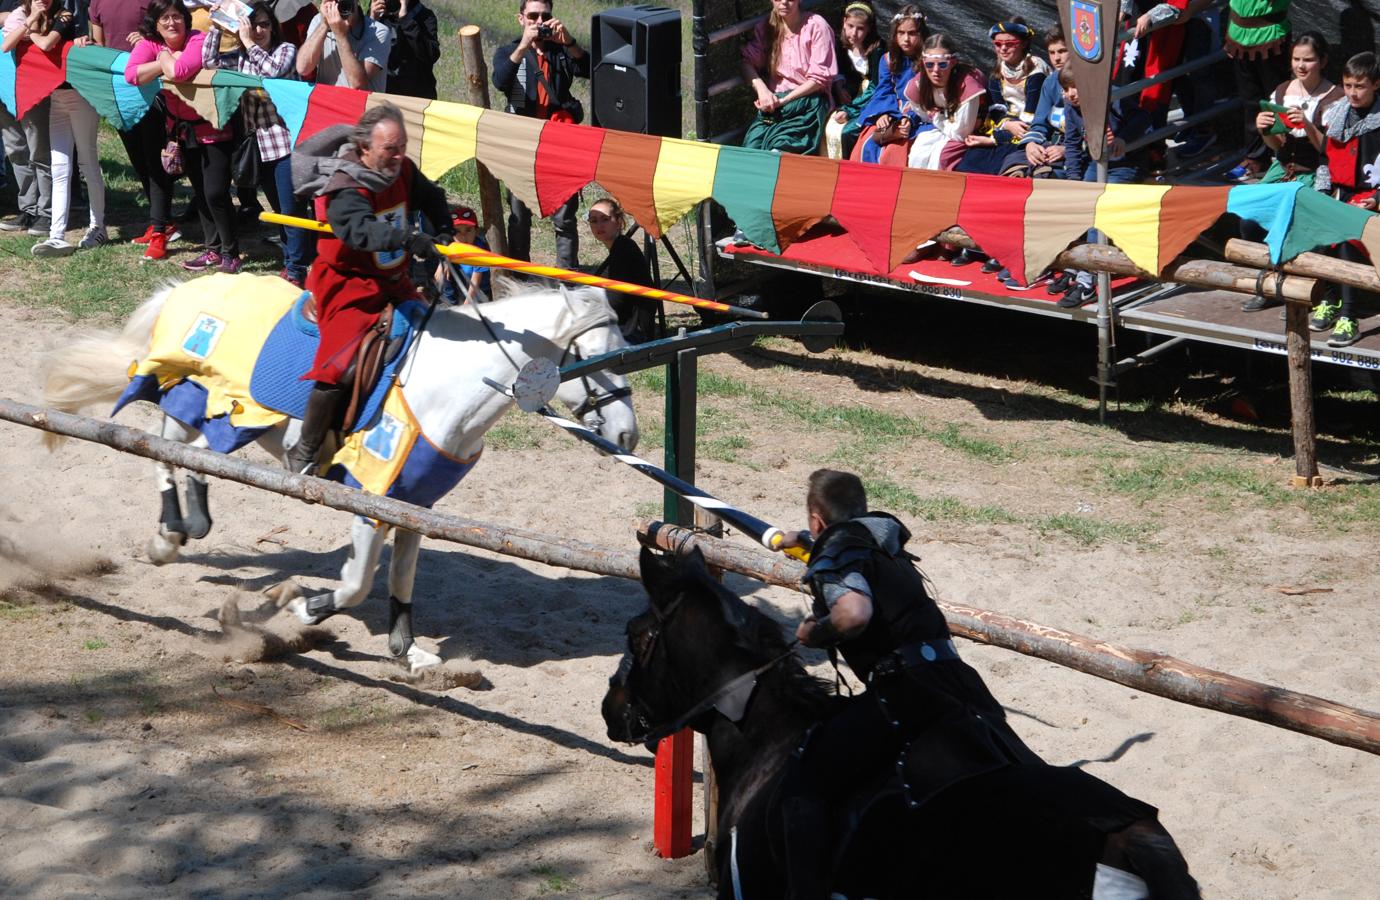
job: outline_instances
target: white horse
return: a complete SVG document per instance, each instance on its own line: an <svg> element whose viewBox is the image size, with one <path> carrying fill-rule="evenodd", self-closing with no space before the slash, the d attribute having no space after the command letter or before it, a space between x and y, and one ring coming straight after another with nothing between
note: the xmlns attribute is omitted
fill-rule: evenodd
<svg viewBox="0 0 1380 900"><path fill-rule="evenodd" d="M592 357L627 346L602 290L536 290L482 306L497 341L472 307L437 308L398 368L402 394L426 444L454 462L471 463L481 453L485 434L515 402L500 386L512 384L520 367L539 357L556 364ZM130 362L144 357L164 306L196 299L201 278L160 290L128 319L121 333L98 333L76 340L49 356L45 381L45 404L72 413L94 403L115 401L127 385ZM369 592L390 527L356 516L351 529L352 545L337 588L313 597L295 599L287 606L304 624L313 624L362 602ZM626 377L603 372L561 384L557 397L586 425L630 452L636 446L638 431ZM159 529L148 545L151 559L159 565L175 560L186 539L206 537L211 528L205 476L187 472L187 516L181 513L172 465L157 463L157 482L164 503ZM411 627L411 602L421 534L398 528L389 573L389 650L394 657L406 657L413 672L441 663L440 658L414 644ZM293 419L278 423L256 439L258 443L286 464L286 453L296 442L301 422ZM165 414L161 431L164 438L205 448L207 439L194 429Z"/></svg>

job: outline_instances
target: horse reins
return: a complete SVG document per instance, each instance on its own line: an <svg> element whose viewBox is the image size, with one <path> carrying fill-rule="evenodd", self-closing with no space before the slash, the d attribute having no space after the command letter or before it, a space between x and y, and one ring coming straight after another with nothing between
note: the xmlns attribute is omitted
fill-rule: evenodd
<svg viewBox="0 0 1380 900"><path fill-rule="evenodd" d="M632 395L632 386L625 386L604 393L590 382L588 375L581 374L580 379L587 398L572 411L575 418L583 421L584 416L598 411L608 404ZM615 319L606 319L590 325L572 336L564 349L558 368L563 368L566 360L572 356L577 361L583 361L584 357L575 344L585 333L609 324L618 327ZM473 300L469 304L493 341L517 372L523 371L507 350L490 321L484 314L481 308L482 304ZM463 283L449 259L442 259L451 278L459 285ZM436 304L440 300L434 300L427 314L427 320Z"/></svg>
<svg viewBox="0 0 1380 900"><path fill-rule="evenodd" d="M732 722L740 721L759 676L773 668L794 654L798 640L792 640L783 652L759 666L736 677L722 685L671 722L658 726L651 726L643 735L630 737L629 742L651 745L684 729L692 721L708 711L717 709L720 703L747 688L747 694L729 711L717 710ZM652 605L651 610L657 621L657 625L651 632L648 645L638 656L638 662L644 666L650 661L663 628L667 625L678 609L683 599L681 594L664 612Z"/></svg>
<svg viewBox="0 0 1380 900"><path fill-rule="evenodd" d="M758 667L732 679L670 723L652 728L644 735L630 738L630 742L647 744L657 742L678 732L687 727L690 722L704 713L716 708L719 702L747 686L755 687L757 678L792 655L797 642L793 640L785 651ZM739 708L746 708L746 699ZM724 714L733 721L738 721L741 717L734 719Z"/></svg>

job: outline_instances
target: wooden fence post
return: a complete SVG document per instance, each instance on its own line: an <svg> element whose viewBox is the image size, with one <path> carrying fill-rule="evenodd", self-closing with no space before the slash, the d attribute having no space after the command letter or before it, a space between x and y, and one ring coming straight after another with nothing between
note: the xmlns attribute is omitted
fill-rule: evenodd
<svg viewBox="0 0 1380 900"><path fill-rule="evenodd" d="M462 55L469 104L489 109L488 72L483 53L480 27L475 25L465 25L458 32ZM500 255L508 255L504 214L497 181L484 164L476 159L484 233L491 249Z"/></svg>

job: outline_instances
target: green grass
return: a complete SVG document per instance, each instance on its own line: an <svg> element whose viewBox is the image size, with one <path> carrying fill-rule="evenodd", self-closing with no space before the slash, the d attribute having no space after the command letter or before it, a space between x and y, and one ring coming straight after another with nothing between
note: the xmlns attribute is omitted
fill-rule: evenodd
<svg viewBox="0 0 1380 900"><path fill-rule="evenodd" d="M542 896L551 894L572 892L578 890L578 886L571 877L560 874L552 865L541 865L531 870L532 874L540 879L540 884L538 890L538 895Z"/></svg>
<svg viewBox="0 0 1380 900"><path fill-rule="evenodd" d="M40 612L37 608L27 605L16 604L4 599L0 599L0 621L15 622L30 620L39 616Z"/></svg>
<svg viewBox="0 0 1380 900"><path fill-rule="evenodd" d="M869 477L863 479L870 506L879 509L896 510L929 522L938 522L962 524L1015 524L1020 522L1020 518L998 507L988 505L972 506L953 496L921 497L909 489L883 477Z"/></svg>
<svg viewBox="0 0 1380 900"><path fill-rule="evenodd" d="M699 442L697 449L698 455L702 458L707 458L729 463L744 463L738 452L751 447L748 439L740 435L726 435L712 438L708 440Z"/></svg>
<svg viewBox="0 0 1380 900"><path fill-rule="evenodd" d="M89 651L101 650L107 648L109 645L104 640L98 639L88 639L82 643L82 649Z"/></svg>
<svg viewBox="0 0 1380 900"><path fill-rule="evenodd" d="M526 414L514 409L486 433L484 438L486 446L494 449L506 451L536 449L543 446L543 441L550 429L548 425L537 417Z"/></svg>
<svg viewBox="0 0 1380 900"><path fill-rule="evenodd" d="M321 711L316 717L317 722L326 730L345 730L361 724L367 721L378 717L379 713L373 704L351 703L342 706L332 707Z"/></svg>
<svg viewBox="0 0 1380 900"><path fill-rule="evenodd" d="M1042 536L1063 536L1087 547L1107 543L1137 543L1149 537L1153 530L1151 526L1143 523L1131 524L1117 523L1077 514L1057 514L1036 520L1029 524Z"/></svg>

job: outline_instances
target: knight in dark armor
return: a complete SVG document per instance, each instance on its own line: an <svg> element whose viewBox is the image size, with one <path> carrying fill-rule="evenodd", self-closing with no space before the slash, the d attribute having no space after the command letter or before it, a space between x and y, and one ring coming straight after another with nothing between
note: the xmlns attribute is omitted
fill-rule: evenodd
<svg viewBox="0 0 1380 900"><path fill-rule="evenodd" d="M902 800L914 809L952 783L1015 763L1042 764L1006 723L1004 711L976 671L959 658L946 623L905 546L911 533L891 514L868 511L865 489L855 474L823 469L810 475L807 502L810 534L787 535L789 545L813 545L805 580L813 594L812 613L797 629L797 638L806 646L828 649L832 660L839 654L868 690L843 701L839 712L811 730L794 757L774 808L783 821L785 866L792 898L826 898L836 853L848 837L835 826L850 796L882 785L871 783L885 774L899 773ZM921 768L906 764L906 759L924 760Z"/></svg>
<svg viewBox="0 0 1380 900"><path fill-rule="evenodd" d="M340 125L306 141L294 155L294 183L299 195L312 194L317 218L330 222L333 234L322 239L305 286L316 299L320 339L313 367L305 376L316 382L307 404L300 437L289 453L289 466L292 472L313 474L324 437L335 426L348 397L348 375L361 341L389 307L417 297L417 290L409 275L409 260L412 255L433 262L439 257L434 244L454 240L445 191L423 175L407 157L407 135L402 113L395 105L384 103L367 110L352 129ZM418 214L425 216L425 229L417 220Z"/></svg>

